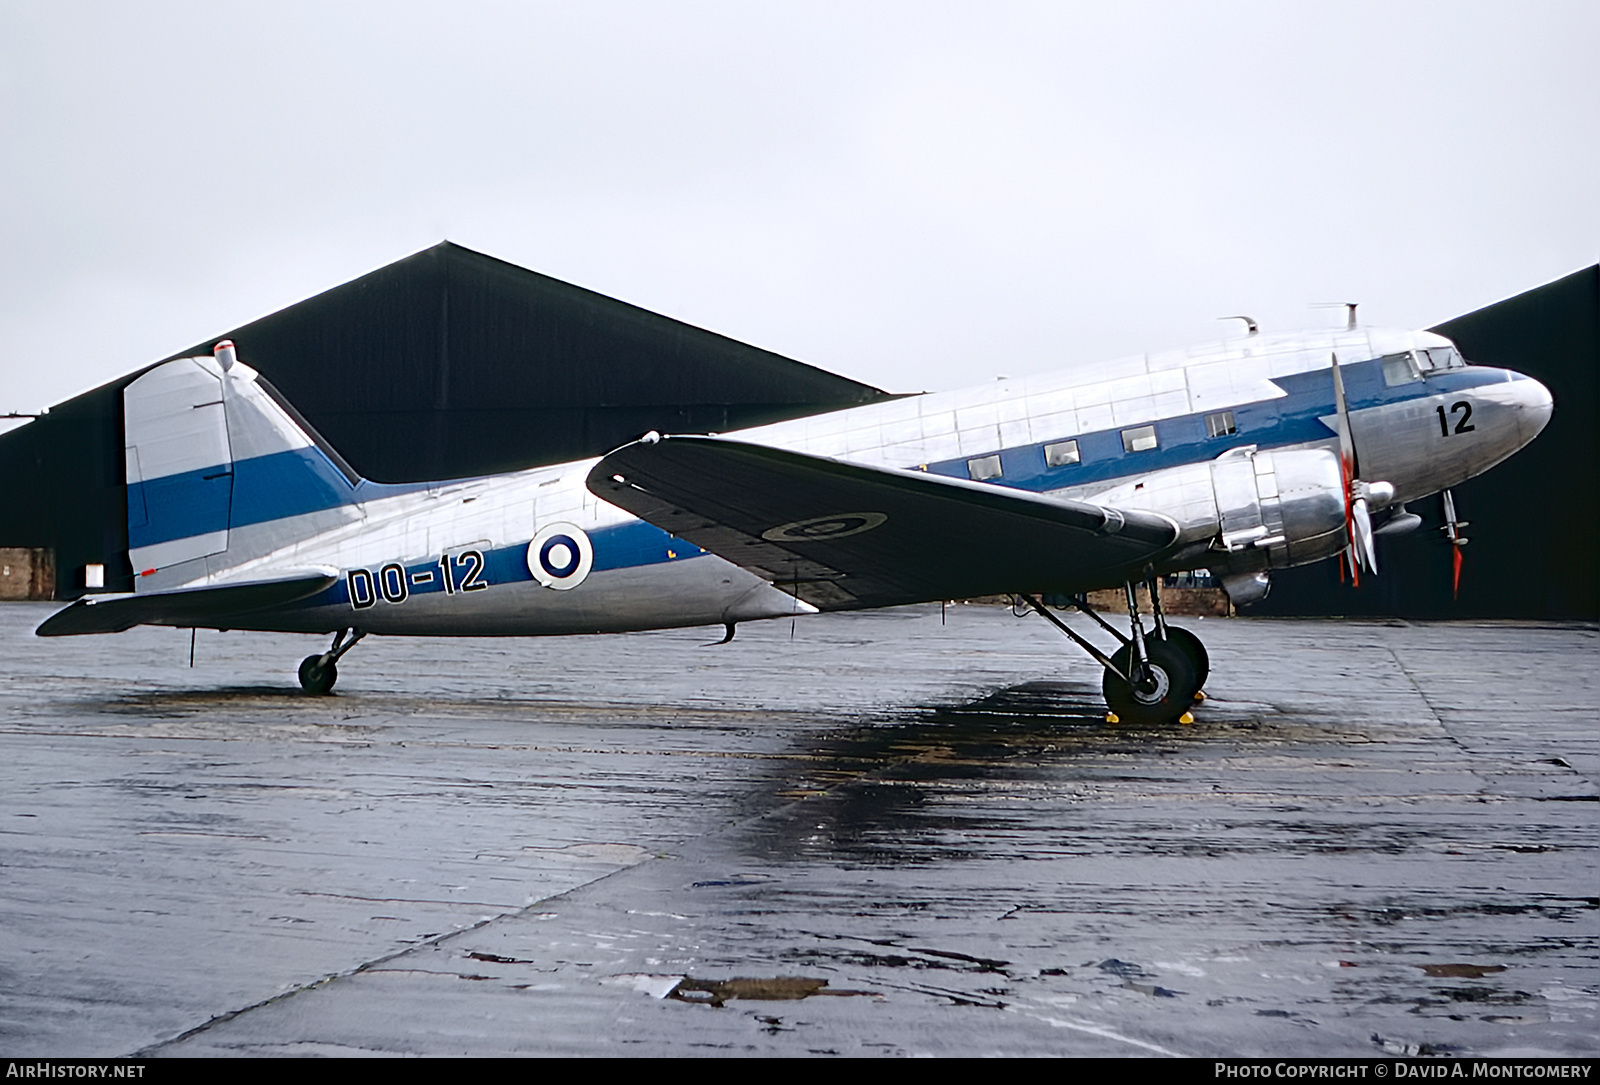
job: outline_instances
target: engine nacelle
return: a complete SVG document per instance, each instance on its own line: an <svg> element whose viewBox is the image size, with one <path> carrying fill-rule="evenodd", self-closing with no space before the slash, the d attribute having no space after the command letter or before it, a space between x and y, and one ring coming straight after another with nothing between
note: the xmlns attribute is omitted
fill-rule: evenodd
<svg viewBox="0 0 1600 1085"><path fill-rule="evenodd" d="M1265 453L1240 448L1210 463L1221 518L1217 546L1221 554L1212 563L1214 569L1239 572L1291 567L1318 561L1337 554L1348 545L1347 503L1338 455L1326 450L1296 450Z"/></svg>
<svg viewBox="0 0 1600 1085"><path fill-rule="evenodd" d="M1163 470L1087 498L1093 501L1122 508L1156 511L1173 518L1180 525L1179 546L1166 566L1172 570L1205 567L1222 577L1263 572L1322 560L1340 552L1349 542L1343 478L1337 454L1324 450L1257 451L1254 445L1233 449L1213 461Z"/></svg>

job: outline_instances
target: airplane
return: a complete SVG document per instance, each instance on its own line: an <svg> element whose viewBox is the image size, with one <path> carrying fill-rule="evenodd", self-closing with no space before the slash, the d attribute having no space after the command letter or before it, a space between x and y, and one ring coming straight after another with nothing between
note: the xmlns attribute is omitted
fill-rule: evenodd
<svg viewBox="0 0 1600 1085"><path fill-rule="evenodd" d="M1527 446L1550 420L1553 397L1539 381L1510 370L1469 364L1449 340L1433 333L1357 326L1353 306L1344 328L1266 336L1246 317L1247 333L1202 345L944 393L924 393L720 435L646 435L602 457L485 477L393 485L362 479L224 339L210 355L163 362L128 384L123 395L129 552L135 591L83 596L39 625L41 637L122 631L139 624L333 634L329 649L301 661L298 681L309 694L329 693L342 657L366 635L518 636L601 633L722 624L730 641L739 622L1008 593L1048 619L1100 665L1109 719L1155 724L1190 722L1211 668L1200 638L1167 621L1159 602L1163 575L1209 569L1237 604L1262 598L1274 570L1337 557L1355 578L1377 571L1374 536L1418 526L1406 503L1443 492L1451 543L1463 543L1449 490ZM1125 633L1087 606L1087 591L1120 588L1129 619ZM1071 605L1118 642L1108 655L1052 611ZM1142 586L1153 607L1148 628L1137 601Z"/></svg>

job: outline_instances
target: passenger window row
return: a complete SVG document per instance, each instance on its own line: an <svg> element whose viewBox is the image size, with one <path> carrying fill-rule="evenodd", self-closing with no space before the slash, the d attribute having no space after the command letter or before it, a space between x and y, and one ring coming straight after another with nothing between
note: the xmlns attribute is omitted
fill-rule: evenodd
<svg viewBox="0 0 1600 1085"><path fill-rule="evenodd" d="M1079 463L1081 458L1077 439L1071 439L1045 444L1043 448L1046 466L1051 468L1069 466ZM1154 450L1160 446L1153 424L1124 429L1120 434L1125 453L1136 453ZM999 453L967 460L968 477L975 481L986 481L1003 477L1003 468ZM1224 410L1207 414L1204 418L1207 438L1228 436L1238 433L1233 410Z"/></svg>

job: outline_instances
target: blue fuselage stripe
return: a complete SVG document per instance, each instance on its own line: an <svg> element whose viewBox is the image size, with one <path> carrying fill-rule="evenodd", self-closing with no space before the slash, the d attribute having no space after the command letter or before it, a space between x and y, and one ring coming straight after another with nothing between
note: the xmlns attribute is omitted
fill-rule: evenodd
<svg viewBox="0 0 1600 1085"><path fill-rule="evenodd" d="M1270 448L1329 440L1336 435L1320 418L1335 413L1331 372L1327 368L1272 379L1286 396L1085 433L1064 433L1031 444L983 452L928 464L926 471L950 477L969 479L968 463L981 457L999 455L1003 474L987 482L1038 493L1095 484L1216 458L1231 448L1249 445ZM1426 379L1389 387L1384 382L1380 359L1340 366L1351 411L1469 388L1505 379L1498 371L1458 370L1430 374ZM1044 445L1071 439L1078 442L1080 462L1058 467L1047 466ZM1153 424L1159 446L1139 453L1124 450L1123 430ZM1225 409L1233 412L1236 432L1222 437L1208 437L1205 417Z"/></svg>
<svg viewBox="0 0 1600 1085"><path fill-rule="evenodd" d="M594 552L591 573L685 560L703 555L705 551L644 521L633 521L587 531ZM403 565L406 597L460 590L464 573L475 568L475 562L460 560L465 550L454 547L445 554ZM481 583L486 586L527 582L534 579L527 562L527 542L482 551ZM297 606L313 606L351 603L348 572L344 580ZM381 566L365 570L374 578L371 599L378 605L386 601L377 579L381 574ZM450 558L454 579L448 588L439 565L442 557Z"/></svg>

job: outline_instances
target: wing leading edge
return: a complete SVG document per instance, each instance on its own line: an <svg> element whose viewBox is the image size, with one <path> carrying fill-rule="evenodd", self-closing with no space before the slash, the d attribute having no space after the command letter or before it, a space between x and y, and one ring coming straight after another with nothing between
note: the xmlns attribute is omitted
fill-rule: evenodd
<svg viewBox="0 0 1600 1085"><path fill-rule="evenodd" d="M709 436L642 439L606 455L590 472L586 483L593 494L675 535L792 590L800 599L826 610L866 608L1012 592L1076 592L1119 582L1176 541L1178 526L1164 515L1042 497L1020 491L912 471L876 468Z"/></svg>

